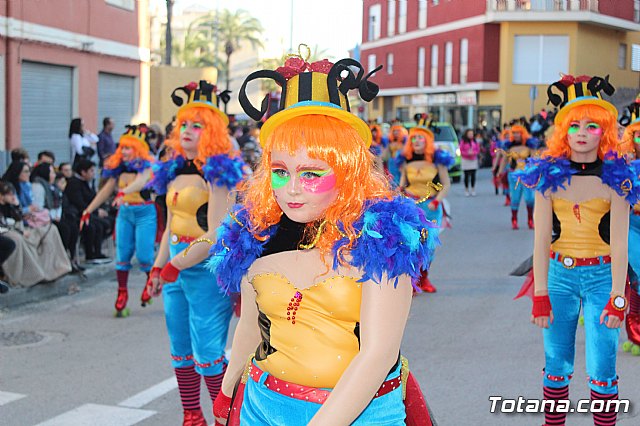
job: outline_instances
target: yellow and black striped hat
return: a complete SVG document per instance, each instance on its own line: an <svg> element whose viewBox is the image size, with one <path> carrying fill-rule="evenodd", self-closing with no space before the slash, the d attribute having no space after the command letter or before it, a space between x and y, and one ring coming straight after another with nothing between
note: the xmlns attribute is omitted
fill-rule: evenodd
<svg viewBox="0 0 640 426"><path fill-rule="evenodd" d="M239 92L239 101L245 112L256 121L261 121L269 109L269 97L265 97L259 110L252 105L246 94L246 87L249 82L262 78L273 79L282 89L278 110L265 121L260 133L260 142L263 146L275 128L292 118L305 115L326 115L342 120L354 128L362 138L367 147L371 144L372 137L367 123L355 115L351 113L347 94L350 89L358 89L361 98L369 103L379 92L378 86L368 80L371 75L381 69L380 65L365 76L363 66L353 58L342 59L334 64L325 59L310 64L302 56L299 49L299 54L289 56L283 66L273 70L262 70L254 72L246 78ZM357 68L357 74L353 72Z"/></svg>
<svg viewBox="0 0 640 426"><path fill-rule="evenodd" d="M156 134L154 130L150 128L144 123L141 123L137 125L129 125L125 126L127 130L121 135L120 140L121 141L124 139L132 139L140 143L149 147L149 139L154 137Z"/></svg>
<svg viewBox="0 0 640 426"><path fill-rule="evenodd" d="M636 123L640 121L640 93L636 98L634 102L626 106L624 111L622 115L619 120L619 124L623 126L627 126Z"/></svg>
<svg viewBox="0 0 640 426"><path fill-rule="evenodd" d="M202 107L211 109L215 112L222 118L226 126L229 122L228 116L224 112L219 109L219 104L221 100L224 104L229 103L231 91L227 90L218 93L217 86L205 80L200 80L199 83L193 82L177 88L172 92L171 97L175 105L180 106L179 112L185 109L195 107ZM184 98L179 95L179 92L183 92L186 96L186 104Z"/></svg>
<svg viewBox="0 0 640 426"><path fill-rule="evenodd" d="M556 125L564 120L567 113L572 109L578 106L589 104L599 106L612 113L617 120L618 114L614 105L602 98L602 92L610 96L615 92L615 88L609 83L609 75L603 78L595 76L594 77L583 75L575 77L571 75L562 75L561 80L555 82L547 88L548 102L559 108L554 120ZM558 90L560 94L554 93L554 88Z"/></svg>

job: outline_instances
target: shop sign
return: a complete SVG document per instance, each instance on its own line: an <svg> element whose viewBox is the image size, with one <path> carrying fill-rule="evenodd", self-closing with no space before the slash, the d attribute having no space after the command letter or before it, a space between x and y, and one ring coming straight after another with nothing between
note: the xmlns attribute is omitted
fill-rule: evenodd
<svg viewBox="0 0 640 426"><path fill-rule="evenodd" d="M456 93L457 101L456 103L459 105L465 105L469 106L476 105L477 103L477 92L475 91L462 91Z"/></svg>
<svg viewBox="0 0 640 426"><path fill-rule="evenodd" d="M457 100L455 93L442 93L440 94L433 94L427 95L427 98L429 106L451 105L455 105Z"/></svg>

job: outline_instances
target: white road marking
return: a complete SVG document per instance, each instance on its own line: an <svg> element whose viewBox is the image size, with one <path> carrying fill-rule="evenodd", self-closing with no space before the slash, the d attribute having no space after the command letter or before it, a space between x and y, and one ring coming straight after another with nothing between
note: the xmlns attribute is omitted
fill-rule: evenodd
<svg viewBox="0 0 640 426"><path fill-rule="evenodd" d="M119 403L117 406L135 408L141 408L154 400L171 391L177 388L177 382L175 376L174 376L147 389Z"/></svg>
<svg viewBox="0 0 640 426"><path fill-rule="evenodd" d="M35 426L84 426L88 425L97 426L128 426L133 425L155 414L155 411L144 410L110 406L95 404L85 404Z"/></svg>
<svg viewBox="0 0 640 426"><path fill-rule="evenodd" d="M9 403L23 398L27 396L25 395L16 393L6 392L0 391L0 406L4 405Z"/></svg>

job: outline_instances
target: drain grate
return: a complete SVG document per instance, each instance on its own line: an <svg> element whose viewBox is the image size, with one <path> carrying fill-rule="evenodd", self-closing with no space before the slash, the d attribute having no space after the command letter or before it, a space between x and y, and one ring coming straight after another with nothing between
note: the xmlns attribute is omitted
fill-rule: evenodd
<svg viewBox="0 0 640 426"><path fill-rule="evenodd" d="M19 331L15 332L4 332L0 333L0 346L13 347L36 344L44 340L46 336L37 332L33 331Z"/></svg>

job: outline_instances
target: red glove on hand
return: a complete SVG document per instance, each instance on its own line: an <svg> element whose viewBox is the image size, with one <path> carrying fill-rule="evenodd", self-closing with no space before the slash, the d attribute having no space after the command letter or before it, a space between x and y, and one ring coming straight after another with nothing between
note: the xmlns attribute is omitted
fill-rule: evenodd
<svg viewBox="0 0 640 426"><path fill-rule="evenodd" d="M612 302L613 298L610 298L608 303L603 310L607 311L608 315L611 316L615 316L619 318L622 322L624 319L625 309L621 310L617 309L613 304Z"/></svg>
<svg viewBox="0 0 640 426"><path fill-rule="evenodd" d="M175 267L171 262L168 262L163 268L160 273L160 277L166 282L175 282L177 279L180 272L180 270Z"/></svg>
<svg viewBox="0 0 640 426"><path fill-rule="evenodd" d="M228 396L224 395L222 391L220 391L217 396L214 402L213 407L213 413L216 418L220 418L227 419L230 411L232 399Z"/></svg>
<svg viewBox="0 0 640 426"><path fill-rule="evenodd" d="M431 210L437 210L440 204L440 201L436 199L435 199L429 203L430 208L432 206Z"/></svg>
<svg viewBox="0 0 640 426"><path fill-rule="evenodd" d="M146 286L148 287L152 287L152 279L155 278L159 278L162 270L161 268L157 267L154 266L149 273L149 277Z"/></svg>
<svg viewBox="0 0 640 426"><path fill-rule="evenodd" d="M541 296L537 296L533 295L533 302L532 313L535 318L549 316L552 309L549 297L548 295Z"/></svg>
<svg viewBox="0 0 640 426"><path fill-rule="evenodd" d="M121 191L119 191L114 199L112 203L113 206L120 206L122 203L122 199L124 198L125 194Z"/></svg>
<svg viewBox="0 0 640 426"><path fill-rule="evenodd" d="M82 230L84 226L89 224L91 213L90 213L85 210L86 211L83 211L80 221L80 230Z"/></svg>

